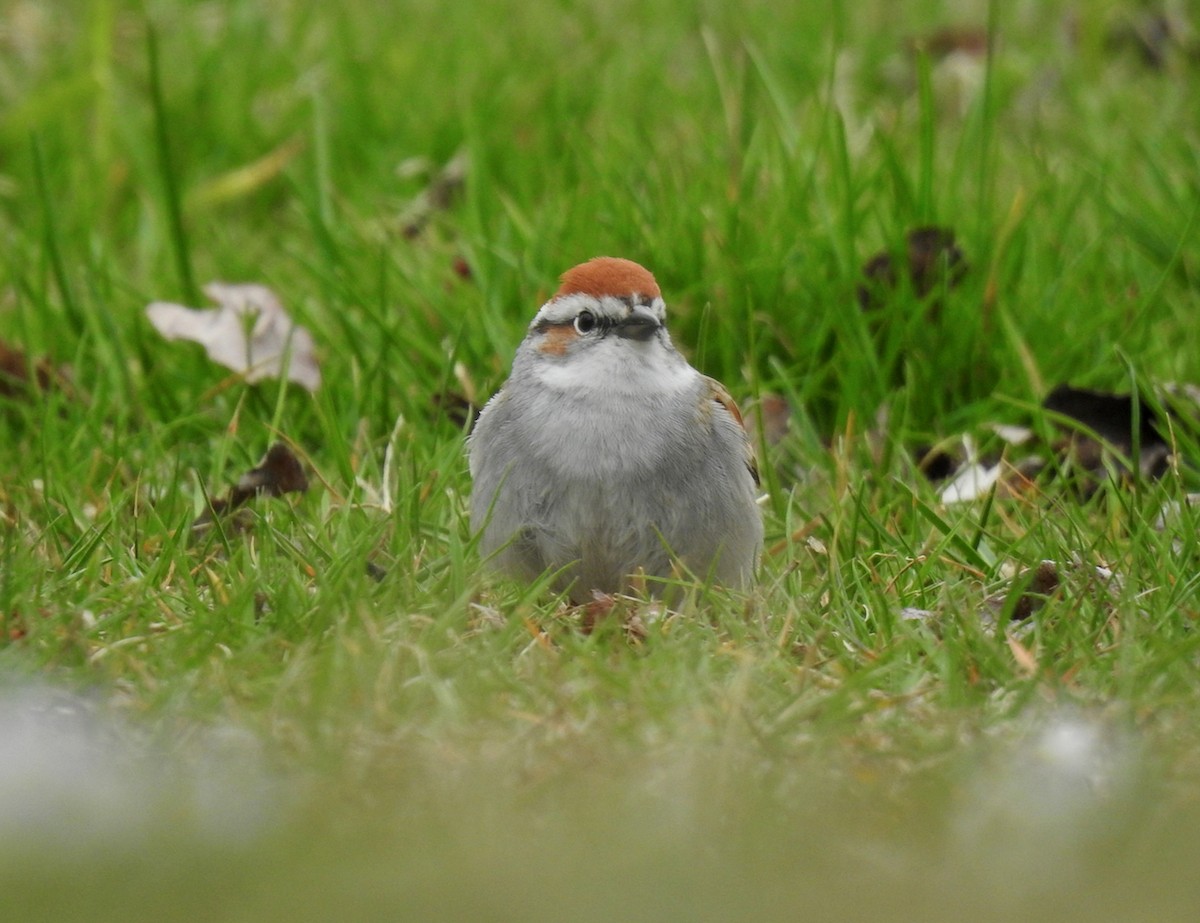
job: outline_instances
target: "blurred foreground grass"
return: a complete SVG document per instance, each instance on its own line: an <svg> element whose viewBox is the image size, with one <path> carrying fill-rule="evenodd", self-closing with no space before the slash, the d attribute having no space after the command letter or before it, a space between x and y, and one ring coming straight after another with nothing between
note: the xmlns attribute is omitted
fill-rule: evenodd
<svg viewBox="0 0 1200 923"><path fill-rule="evenodd" d="M847 919L1187 919L1196 903L1196 806L1155 769L1176 754L1150 751L1133 735L1096 716L1060 709L1011 722L935 761L881 761L816 743L789 761L769 761L738 733L715 735L706 723L675 722L676 738L623 745L609 733L563 729L552 752L535 752L515 741L481 741L467 754L435 740L394 748L384 769L350 778L272 770L254 736L228 728L193 729L169 754L156 750L130 725L118 725L67 696L29 689L0 703L0 727L7 741L1 782L12 785L14 760L39 773L25 782L21 810L7 793L0 822L6 845L1 881L7 919L423 919L604 920Z"/></svg>

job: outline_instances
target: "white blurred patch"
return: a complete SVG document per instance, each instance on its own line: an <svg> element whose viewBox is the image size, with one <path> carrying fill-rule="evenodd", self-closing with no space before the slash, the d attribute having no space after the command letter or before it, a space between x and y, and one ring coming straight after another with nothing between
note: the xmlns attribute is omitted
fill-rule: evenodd
<svg viewBox="0 0 1200 923"><path fill-rule="evenodd" d="M971 501L985 496L998 482L1002 467L997 463L989 466L978 462L973 462L966 465L956 473L952 480L942 489L940 499L943 504L950 504Z"/></svg>
<svg viewBox="0 0 1200 923"><path fill-rule="evenodd" d="M1200 507L1200 493L1187 493L1182 501L1172 500L1163 504L1153 524L1154 530L1172 535L1172 547L1176 554L1181 553L1185 546L1185 537L1195 536L1195 515L1192 511Z"/></svg>
<svg viewBox="0 0 1200 923"><path fill-rule="evenodd" d="M265 770L256 740L245 731L198 729L170 753L152 741L146 730L111 716L100 702L46 686L0 686L0 858L9 850L49 849L56 853L134 850L158 833L181 834L200 845L239 846L268 831L281 813L282 787Z"/></svg>
<svg viewBox="0 0 1200 923"><path fill-rule="evenodd" d="M943 488L940 494L940 499L943 504L950 504L971 501L986 495L995 485L1000 478L1001 467L998 461L989 465L982 462L974 439L969 435L962 435L962 443L966 460L953 477Z"/></svg>
<svg viewBox="0 0 1200 923"><path fill-rule="evenodd" d="M96 703L61 692L38 687L0 690L0 828L0 843L25 843L42 840L66 847L82 847L103 842L116 830L132 841L147 832L148 816L142 805L156 800L136 754L140 748L136 741L122 738L120 730L99 718Z"/></svg>
<svg viewBox="0 0 1200 923"><path fill-rule="evenodd" d="M1035 435L1034 431L1028 427L1016 425L995 423L989 424L989 428L1006 443L1016 446L1022 445L1031 441Z"/></svg>
<svg viewBox="0 0 1200 923"><path fill-rule="evenodd" d="M1134 795L1135 758L1132 744L1103 723L1078 713L1054 714L1013 743L995 765L980 772L967 790L951 829L952 877L968 874L974 887L997 896L1010 892L1017 880L1027 894L1052 883L1065 888L1073 874L1081 872L1098 837L1118 826Z"/></svg>
<svg viewBox="0 0 1200 923"><path fill-rule="evenodd" d="M149 320L162 336L169 340L184 339L203 345L210 359L245 376L248 383L283 376L286 368L286 378L313 392L320 386L321 376L313 338L308 330L293 321L274 292L262 285L212 282L204 287L204 291L219 307L211 309L196 309L172 303L154 302L145 309Z"/></svg>

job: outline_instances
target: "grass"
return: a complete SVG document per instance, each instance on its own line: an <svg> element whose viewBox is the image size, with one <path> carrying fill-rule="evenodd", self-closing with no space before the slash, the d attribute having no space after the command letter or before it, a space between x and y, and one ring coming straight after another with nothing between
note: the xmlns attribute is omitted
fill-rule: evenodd
<svg viewBox="0 0 1200 923"><path fill-rule="evenodd" d="M1200 231L1195 65L1177 53L1158 71L1107 39L1136 6L886 4L620 4L500 5L109 2L42 4L0 3L0 339L69 369L70 385L1 400L0 517L0 908L13 920L146 918L743 919L796 917L1178 919L1194 908L1200 766L1196 509L1154 528L1160 510L1195 487L1194 454L1162 481L1104 485L1088 502L1049 474L1026 496L946 506L909 460L911 448L1005 419L1049 427L1036 405L1059 382L1116 390L1200 379L1196 252ZM765 450L767 547L758 588L744 596L699 587L634 644L614 621L587 637L541 588L507 584L483 573L467 525L463 425L444 409L452 390L484 398L500 385L525 325L565 267L604 252L649 265L667 296L674 340L741 400L782 393L794 409L790 436ZM192 345L161 341L142 312L153 299L199 304L196 286L212 279L268 283L321 344L325 385L317 392L232 379ZM931 222L952 228L971 268L935 314L903 285L873 320L855 302L862 264L880 249L902 254L906 229ZM306 495L255 503L251 531L191 538L189 523L281 437L294 444L315 475ZM906 37L990 24L997 41L988 65L967 72L905 52ZM1009 625L1014 570L1056 560L1062 585L1024 626ZM462 192L410 237L405 209L457 153L470 159Z"/></svg>

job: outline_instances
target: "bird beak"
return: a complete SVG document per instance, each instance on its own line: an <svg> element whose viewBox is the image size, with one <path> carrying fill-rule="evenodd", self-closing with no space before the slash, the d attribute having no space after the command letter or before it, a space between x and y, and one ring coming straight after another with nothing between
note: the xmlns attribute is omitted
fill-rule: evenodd
<svg viewBox="0 0 1200 923"><path fill-rule="evenodd" d="M644 308L640 307L634 307L629 315L614 326L614 331L619 337L641 341L649 340L657 331L662 326L657 317Z"/></svg>

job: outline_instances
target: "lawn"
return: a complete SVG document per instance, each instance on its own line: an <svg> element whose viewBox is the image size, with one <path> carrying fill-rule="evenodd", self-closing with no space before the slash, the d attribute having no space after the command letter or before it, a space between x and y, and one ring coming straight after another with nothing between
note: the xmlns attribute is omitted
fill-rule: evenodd
<svg viewBox="0 0 1200 923"><path fill-rule="evenodd" d="M827 3L302 4L291 0L0 0L0 591L0 918L7 920L362 920L1193 919L1200 902L1200 589L1195 418L1164 389L1200 381L1200 27L1179 4ZM500 386L526 326L566 268L600 253L634 258L657 274L675 343L747 408L764 472L766 544L757 587L743 594L690 582L673 611L646 599L627 599L593 631L542 583L520 586L485 571L467 523L469 413ZM145 310L155 301L207 308L212 281L266 285L316 342L320 387L256 380L211 361L200 344L161 337ZM1088 469L1084 442L1042 401L1061 384L1124 395L1164 445L1161 471L1134 475L1115 449ZM1007 472L997 486L955 503L929 469L931 445L963 454L963 435ZM309 487L274 497L235 488L276 442L291 447ZM905 272L909 233L941 227L926 273ZM1044 463L1016 474L1028 447L1002 441L996 425L1028 427ZM878 254L899 270L864 272Z"/></svg>

